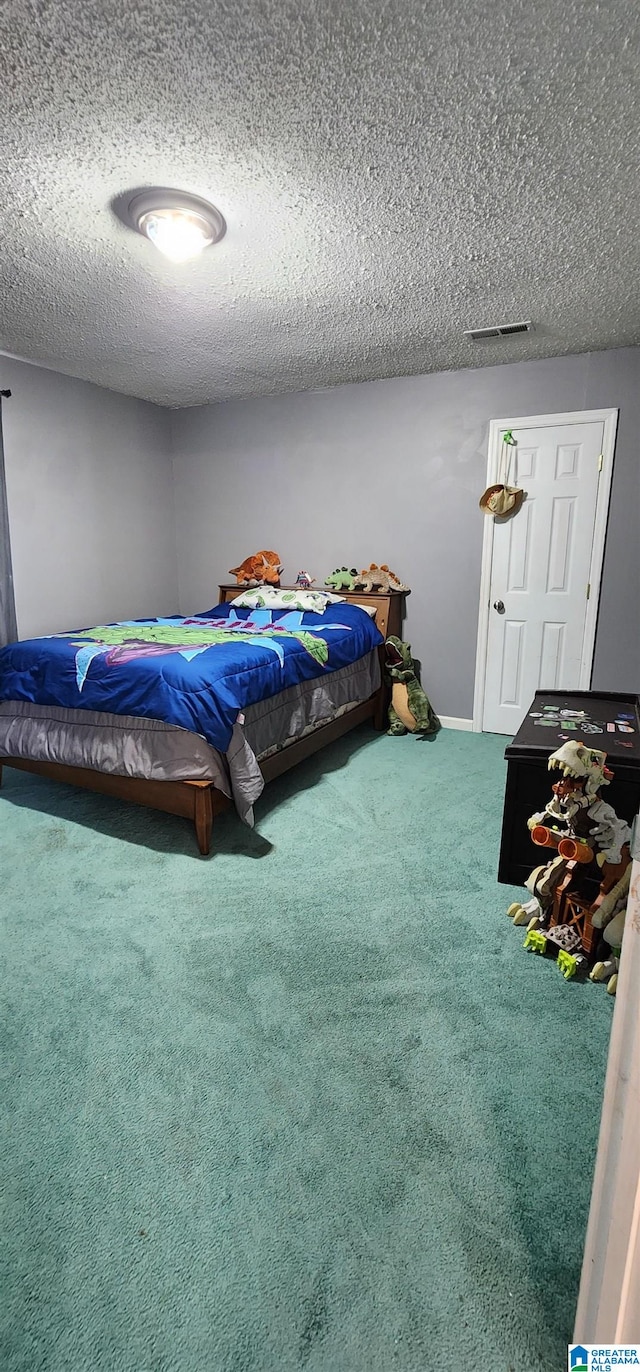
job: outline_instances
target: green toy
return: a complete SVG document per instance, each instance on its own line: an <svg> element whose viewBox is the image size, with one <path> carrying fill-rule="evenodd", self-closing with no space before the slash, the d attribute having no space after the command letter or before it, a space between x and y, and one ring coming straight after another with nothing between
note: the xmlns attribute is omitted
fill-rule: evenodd
<svg viewBox="0 0 640 1372"><path fill-rule="evenodd" d="M417 677L411 653L411 646L392 635L385 641L386 669L387 679L391 685L392 699L389 708L389 726L387 733L393 736L403 735L407 732L429 734L436 732L440 728L440 723Z"/></svg>
<svg viewBox="0 0 640 1372"><path fill-rule="evenodd" d="M548 934L531 926L527 932L523 947L543 956L550 950L557 953L557 964L565 980L569 980L586 967L586 958L579 952L572 952L557 946Z"/></svg>
<svg viewBox="0 0 640 1372"><path fill-rule="evenodd" d="M546 951L547 944L547 940L544 934L535 929L529 929L522 947L531 949L535 953L543 955Z"/></svg>
<svg viewBox="0 0 640 1372"><path fill-rule="evenodd" d="M350 591L354 589L358 575L357 569L353 568L350 570L344 565L342 568L338 568L325 578L325 585L330 586L336 591L344 589Z"/></svg>
<svg viewBox="0 0 640 1372"><path fill-rule="evenodd" d="M583 960L573 954L569 953L564 950L559 951L557 961L558 966L566 980L572 978L578 970Z"/></svg>

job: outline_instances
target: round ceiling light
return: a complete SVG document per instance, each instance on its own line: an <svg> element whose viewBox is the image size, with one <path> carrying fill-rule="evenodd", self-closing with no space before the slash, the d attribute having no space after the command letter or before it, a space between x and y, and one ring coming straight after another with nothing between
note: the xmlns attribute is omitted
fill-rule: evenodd
<svg viewBox="0 0 640 1372"><path fill-rule="evenodd" d="M213 205L192 195L174 190L157 188L137 193L128 203L128 217L132 227L149 238L160 251L174 262L182 262L196 257L207 247L220 240L226 231L226 223L221 213Z"/></svg>

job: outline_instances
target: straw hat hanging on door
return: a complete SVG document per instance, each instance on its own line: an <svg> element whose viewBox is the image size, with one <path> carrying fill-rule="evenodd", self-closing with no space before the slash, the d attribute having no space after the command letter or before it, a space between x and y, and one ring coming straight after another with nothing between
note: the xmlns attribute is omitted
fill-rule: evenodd
<svg viewBox="0 0 640 1372"><path fill-rule="evenodd" d="M479 508L486 514L494 516L503 517L517 514L522 504L525 493L521 488L513 487L508 484L511 462L511 449L516 446L517 441L513 436L512 431L508 430L503 433L498 472L499 482L486 489L479 502Z"/></svg>

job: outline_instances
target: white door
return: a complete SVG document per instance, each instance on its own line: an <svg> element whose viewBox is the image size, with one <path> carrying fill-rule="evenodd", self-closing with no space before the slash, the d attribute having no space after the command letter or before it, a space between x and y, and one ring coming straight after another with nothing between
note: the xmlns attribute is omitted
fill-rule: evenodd
<svg viewBox="0 0 640 1372"><path fill-rule="evenodd" d="M581 422L565 422L570 416L547 416L520 427L515 420L509 484L522 487L527 495L518 513L510 518L493 520L482 730L515 735L538 689L589 689L601 560L603 551L615 425L599 411L593 417L581 416ZM494 433L494 457L502 448L503 426ZM594 563L594 543L602 545ZM606 472L602 453L608 447Z"/></svg>

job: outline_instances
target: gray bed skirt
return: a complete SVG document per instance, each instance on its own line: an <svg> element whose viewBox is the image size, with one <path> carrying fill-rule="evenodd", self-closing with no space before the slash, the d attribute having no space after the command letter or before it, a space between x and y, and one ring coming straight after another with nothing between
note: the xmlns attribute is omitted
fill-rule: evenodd
<svg viewBox="0 0 640 1372"><path fill-rule="evenodd" d="M369 698L380 686L379 654L375 649L356 662L340 670L286 689L277 695L250 707L237 720L227 754L218 753L202 736L157 720L14 701L0 702L0 759L13 757L61 764L125 776L163 781L209 780L234 802L242 820L253 823L252 807L265 786L259 762Z"/></svg>

